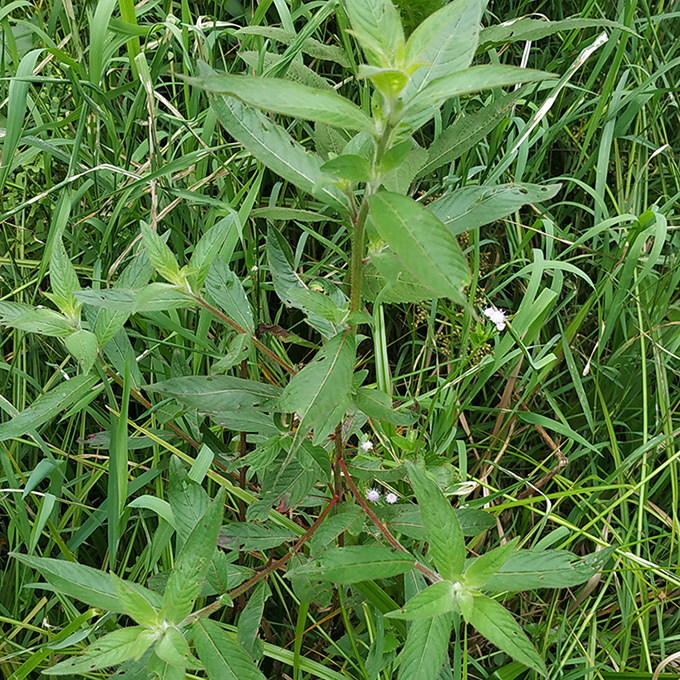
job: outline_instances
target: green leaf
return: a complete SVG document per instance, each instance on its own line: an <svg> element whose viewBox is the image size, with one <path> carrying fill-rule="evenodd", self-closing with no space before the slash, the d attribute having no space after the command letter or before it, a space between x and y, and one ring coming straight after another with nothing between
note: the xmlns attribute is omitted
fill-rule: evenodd
<svg viewBox="0 0 680 680"><path fill-rule="evenodd" d="M395 145L385 153L380 162L380 173L387 173L400 165L404 161L414 148L414 143L412 138L409 138Z"/></svg>
<svg viewBox="0 0 680 680"><path fill-rule="evenodd" d="M67 348L76 358L79 362L83 373L85 374L89 373L93 366L97 356L98 350L98 344L96 335L89 331L81 329L65 338L64 342Z"/></svg>
<svg viewBox="0 0 680 680"><path fill-rule="evenodd" d="M244 289L240 280L227 264L220 260L216 260L209 269L205 282L207 291L221 309L243 329L254 332L255 328L251 309Z"/></svg>
<svg viewBox="0 0 680 680"><path fill-rule="evenodd" d="M539 551L535 550L522 550L513 553L505 563L484 585L484 590L495 591L520 591L541 588L556 588L569 587L581 584L603 569L613 554L615 547L611 547L583 557L579 557L568 551L554 550Z"/></svg>
<svg viewBox="0 0 680 680"><path fill-rule="evenodd" d="M384 244L379 250L370 251L370 260L364 269L364 280L365 298L374 302L377 298L386 303L419 302L437 297L430 288L425 287L413 274L405 268L390 247Z"/></svg>
<svg viewBox="0 0 680 680"><path fill-rule="evenodd" d="M524 205L549 200L555 196L561 188L562 184L548 185L524 184L505 184L491 187L479 186L469 186L460 188L437 199L428 205L428 209L438 216L451 233L455 236L500 219L514 212Z"/></svg>
<svg viewBox="0 0 680 680"><path fill-rule="evenodd" d="M127 614L139 624L151 628L156 626L159 621L158 616L158 612L144 595L134 588L126 581L111 573L112 580L115 591Z"/></svg>
<svg viewBox="0 0 680 680"><path fill-rule="evenodd" d="M305 311L320 317L332 323L340 323L344 317L346 315L329 296L317 291L305 288L296 287L288 290L288 297L298 304L299 307Z"/></svg>
<svg viewBox="0 0 680 680"><path fill-rule="evenodd" d="M148 509L154 512L160 517L165 520L176 530L176 521L170 505L168 502L156 496L146 494L136 498L127 505L131 508L141 508ZM150 438L147 447L154 442Z"/></svg>
<svg viewBox="0 0 680 680"><path fill-rule="evenodd" d="M88 647L84 655L72 657L42 672L48 675L78 675L119 664L131 658L139 658L153 642L156 633L140 626L134 626L117 630L104 636Z"/></svg>
<svg viewBox="0 0 680 680"><path fill-rule="evenodd" d="M153 680L185 680L186 676L186 669L181 667L170 664L163 660L155 653L152 653L147 666L148 673L139 679L142 680L150 680L149 675L151 672ZM137 680L135 677L133 680Z"/></svg>
<svg viewBox="0 0 680 680"><path fill-rule="evenodd" d="M370 45L372 49L368 51L367 56L372 63L378 55L384 56L379 66L390 66L394 60L397 52L404 43L404 35L400 17L398 12L391 0L346 0L346 8L355 34L360 40L365 50ZM371 52L378 52L373 56Z"/></svg>
<svg viewBox="0 0 680 680"><path fill-rule="evenodd" d="M386 614L387 617L408 620L420 619L445 613L456 609L456 591L452 582L445 580L433 584L413 597L399 610Z"/></svg>
<svg viewBox="0 0 680 680"><path fill-rule="evenodd" d="M324 176L321 170L322 159L314 153L308 151L291 137L283 128L272 121L257 110L230 96L218 96L213 99L212 106L225 130L245 147L256 158L276 173L296 186L344 213L348 211L348 200L338 188L332 185L322 187L316 192L317 185Z"/></svg>
<svg viewBox="0 0 680 680"><path fill-rule="evenodd" d="M500 649L508 654L521 663L547 677L547 670L543 661L522 629L509 612L497 602L483 595L475 595L473 601L472 614L469 621L480 633Z"/></svg>
<svg viewBox="0 0 680 680"><path fill-rule="evenodd" d="M0 301L0 322L4 325L10 325L13 320L28 312L33 311L34 307L21 303L10 302L4 301Z"/></svg>
<svg viewBox="0 0 680 680"><path fill-rule="evenodd" d="M291 380L282 393L279 402L281 410L288 413L298 413L300 420L298 434L299 438L310 431L322 418L337 407L348 397L351 387L355 356L355 344L354 337L350 332L335 335L317 353L314 359L297 374Z"/></svg>
<svg viewBox="0 0 680 680"><path fill-rule="evenodd" d="M321 122L340 128L367 132L372 135L375 131L375 123L355 104L334 92L310 87L294 81L254 76L226 75L218 74L186 79L192 84L209 91L230 95L252 106L297 118Z"/></svg>
<svg viewBox="0 0 680 680"><path fill-rule="evenodd" d="M74 307L74 302L73 291L79 290L80 286L75 269L65 250L61 234L62 233L58 233L53 240L50 256L50 279L53 291L57 298L63 302L59 305L61 312L66 313Z"/></svg>
<svg viewBox="0 0 680 680"><path fill-rule="evenodd" d="M562 31L570 31L594 27L602 27L620 30L633 33L629 27L617 22L604 19L597 19L574 17L559 21L550 21L543 19L534 19L526 17L487 27L481 30L479 37L479 45L480 51L484 51L491 45L501 45L508 42L527 41L535 41Z"/></svg>
<svg viewBox="0 0 680 680"><path fill-rule="evenodd" d="M261 580L249 595L248 601L240 615L237 630L237 641L240 647L246 650L253 659L258 657L257 635L260 627L260 623L263 615L265 602L268 596L268 588L265 582Z"/></svg>
<svg viewBox="0 0 680 680"><path fill-rule="evenodd" d="M406 427L413 424L417 417L416 414L403 413L399 413L393 410L390 397L380 390L360 387L353 396L353 400L357 407L369 417L386 421L398 426Z"/></svg>
<svg viewBox="0 0 680 680"><path fill-rule="evenodd" d="M156 643L155 652L160 658L171 665L183 668L202 669L202 665L198 661L191 653L187 642L178 629L173 626L166 629L160 640Z"/></svg>
<svg viewBox="0 0 680 680"><path fill-rule="evenodd" d="M309 38L302 43L301 51L315 59L327 60L334 61L345 68L350 68L350 64L343 50L339 47L323 43L311 38ZM248 35L252 34L262 36L288 45L294 42L297 37L295 33L286 30L282 28L267 26L246 26L234 32L234 36Z"/></svg>
<svg viewBox="0 0 680 680"><path fill-rule="evenodd" d="M417 540L427 540L427 536L419 507L411 505L406 505L400 508L395 507L390 511L396 514L384 518L389 528ZM464 536L476 536L496 525L496 521L493 515L482 510L470 508L456 508L454 512L459 522Z"/></svg>
<svg viewBox="0 0 680 680"><path fill-rule="evenodd" d="M389 191L403 195L407 195L415 177L419 170L426 161L428 155L426 150L416 144L403 161L399 165L383 176L382 181L383 186Z"/></svg>
<svg viewBox="0 0 680 680"><path fill-rule="evenodd" d="M163 311L171 309L185 308L197 304L190 297L176 289L175 285L159 282L155 282L146 286L136 293L134 307L133 305L132 313Z"/></svg>
<svg viewBox="0 0 680 680"><path fill-rule="evenodd" d="M81 564L50 558L44 558L16 553L11 553L12 556L27 566L35 570L47 580L57 591L84 602L93 607L122 614L127 613L122 603L117 595L110 575L106 573ZM136 584L129 583L129 586L145 597L154 606L160 606L161 600L156 593Z"/></svg>
<svg viewBox="0 0 680 680"><path fill-rule="evenodd" d="M495 100L476 112L463 115L440 134L429 147L427 161L417 172L416 177L420 178L428 175L441 166L450 163L468 151L497 127L502 120L506 118L519 98L525 92L522 87ZM428 207L432 209L431 203Z"/></svg>
<svg viewBox="0 0 680 680"><path fill-rule="evenodd" d="M411 82L403 96L408 97L423 89L432 81L443 76L468 68L474 56L477 45L481 16L485 3L480 0L455 0L431 15L416 28L410 37L406 46L408 60L410 64L424 64L411 75Z"/></svg>
<svg viewBox="0 0 680 680"><path fill-rule="evenodd" d="M31 405L7 422L0 424L0 441L6 440L23 436L28 432L42 425L85 396L97 383L97 378L78 375L64 382L36 399Z"/></svg>
<svg viewBox="0 0 680 680"><path fill-rule="evenodd" d="M305 287L293 270L292 264L293 258L290 246L279 231L269 225L267 229L267 238L266 243L268 263L275 292L284 304L297 308L302 308L301 304L296 302L290 294L290 291L297 288L304 289ZM309 325L316 329L323 337L328 338L336 334L335 325L310 311L307 311Z"/></svg>
<svg viewBox="0 0 680 680"><path fill-rule="evenodd" d="M183 406L205 413L214 414L222 412L251 410L273 406L273 402L283 393L279 386L223 375L214 376L189 376L171 379L148 386L147 390L173 397Z"/></svg>
<svg viewBox="0 0 680 680"><path fill-rule="evenodd" d="M223 246L231 231L238 228L238 214L232 211L209 229L205 233L196 245L189 261L189 269L195 272L190 277L192 288L195 292L199 292L213 263Z"/></svg>
<svg viewBox="0 0 680 680"><path fill-rule="evenodd" d="M205 513L210 504L209 496L202 486L195 481L190 479L181 460L174 454L170 461L170 476L168 490L168 499L175 519L180 545L183 545L189 535Z"/></svg>
<svg viewBox="0 0 680 680"><path fill-rule="evenodd" d="M410 570L415 566L415 559L408 553L381 546L363 545L329 549L303 566L288 573L287 576L294 577L299 576L312 577L323 580L347 584L395 576Z"/></svg>
<svg viewBox="0 0 680 680"><path fill-rule="evenodd" d="M407 103L401 113L405 124L412 129L419 127L430 118L437 106L447 99L485 89L513 85L519 83L535 82L555 77L552 74L536 70L503 65L480 65L446 75L433 80Z"/></svg>
<svg viewBox="0 0 680 680"><path fill-rule="evenodd" d="M222 487L205 513L188 537L185 544L176 560L165 591L163 602L163 616L171 623L179 623L191 613L193 605L201 590L201 584L209 567L212 556L215 551L224 508L225 491Z"/></svg>
<svg viewBox="0 0 680 680"><path fill-rule="evenodd" d="M285 542L294 540L296 536L290 531L284 528L276 526L268 526L250 523L231 522L223 527L219 532L218 543L221 547L231 550L256 551L262 551L277 547Z"/></svg>
<svg viewBox="0 0 680 680"><path fill-rule="evenodd" d="M311 222L325 222L334 220L327 215L309 210L281 207L265 207L253 209L250 213L250 218L261 218L273 221L288 221Z"/></svg>
<svg viewBox="0 0 680 680"><path fill-rule="evenodd" d="M150 228L143 220L141 223L141 231L143 244L154 268L163 278L174 284L178 282L179 278L179 265L174 255L171 250L155 231Z"/></svg>
<svg viewBox="0 0 680 680"><path fill-rule="evenodd" d="M518 537L508 542L504 545L485 554L476 559L465 571L464 578L466 585L475 588L483 586L506 562L510 557L518 542Z"/></svg>
<svg viewBox="0 0 680 680"><path fill-rule="evenodd" d="M435 483L422 471L408 460L405 464L421 510L423 522L426 529L430 545L430 553L434 562L443 578L450 580L458 580L463 573L465 560L465 542L459 522L449 502Z"/></svg>
<svg viewBox="0 0 680 680"><path fill-rule="evenodd" d="M371 170L367 161L360 156L352 154L343 154L328 161L321 166L322 172L350 182L368 182L371 178Z"/></svg>
<svg viewBox="0 0 680 680"><path fill-rule="evenodd" d="M240 647L235 640L213 621L206 619L200 619L193 625L194 638L197 654L204 666L210 680L266 680L265 677L257 667L245 650Z"/></svg>
<svg viewBox="0 0 680 680"><path fill-rule="evenodd" d="M448 297L464 305L463 288L470 282L470 275L467 263L457 242L438 218L424 207L407 197L392 193L383 192L370 197L370 209L376 228L382 237L389 245L409 271L438 297Z"/></svg>
<svg viewBox="0 0 680 680"><path fill-rule="evenodd" d="M402 653L398 676L397 680L432 680L438 677L448 648L451 631L452 618L450 613L444 613L429 618L414 620L411 624Z"/></svg>
<svg viewBox="0 0 680 680"><path fill-rule="evenodd" d="M134 308L136 298L138 291L118 288L111 289L84 289L76 291L74 295L79 301L92 306L114 311L120 311L131 313Z"/></svg>
<svg viewBox="0 0 680 680"><path fill-rule="evenodd" d="M41 308L37 308L26 312L10 320L4 320L5 325L10 326L22 331L36 333L52 337L65 337L74 332L75 328L63 315L49 309Z"/></svg>

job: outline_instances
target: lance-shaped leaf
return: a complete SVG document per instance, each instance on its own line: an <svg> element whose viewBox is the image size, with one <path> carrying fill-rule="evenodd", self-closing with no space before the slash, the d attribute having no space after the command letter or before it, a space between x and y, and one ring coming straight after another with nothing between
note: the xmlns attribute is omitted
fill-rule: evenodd
<svg viewBox="0 0 680 680"><path fill-rule="evenodd" d="M400 413L393 410L390 397L385 393L380 390L359 387L353 397L354 402L358 408L371 418L377 418L402 427L411 425L416 418L416 414L404 413Z"/></svg>
<svg viewBox="0 0 680 680"><path fill-rule="evenodd" d="M244 329L254 332L254 323L251 308L241 281L228 265L220 260L214 261L208 272L205 281L206 288L216 303L227 315L231 319Z"/></svg>
<svg viewBox="0 0 680 680"><path fill-rule="evenodd" d="M469 186L460 188L437 199L428 205L428 209L440 218L440 219L454 236L500 219L511 214L524 205L552 199L561 190L561 184L550 185L524 184L505 184L496 186Z"/></svg>
<svg viewBox="0 0 680 680"><path fill-rule="evenodd" d="M354 32L366 46L371 45L377 54L382 54L388 57L396 53L399 48L405 42L401 20L398 12L391 0L347 0L346 4L347 10ZM386 66L387 62L380 65Z"/></svg>
<svg viewBox="0 0 680 680"><path fill-rule="evenodd" d="M465 571L465 584L471 587L481 587L508 561L520 538L515 538L504 545L485 554L475 560Z"/></svg>
<svg viewBox="0 0 680 680"><path fill-rule="evenodd" d="M97 338L95 334L87 330L81 329L70 335L65 338L64 343L69 351L74 355L80 364L84 374L89 373L96 359L98 348Z"/></svg>
<svg viewBox="0 0 680 680"><path fill-rule="evenodd" d="M73 296L73 292L80 289L79 281L72 263L66 252L62 239L61 233L58 233L53 242L50 257L50 279L55 299L59 307L62 312L73 311L77 306Z"/></svg>
<svg viewBox="0 0 680 680"><path fill-rule="evenodd" d="M479 50L486 50L491 45L499 45L510 42L525 41L535 41L562 31L570 31L594 27L602 27L621 30L631 33L633 32L629 27L611 20L574 17L558 21L550 21L543 19L536 19L525 17L513 21L509 21L482 29L479 36Z"/></svg>
<svg viewBox="0 0 680 680"><path fill-rule="evenodd" d="M464 305L463 288L470 282L470 275L466 260L457 242L440 220L426 208L409 198L395 193L382 192L370 197L370 208L374 223L381 236L389 245L409 271L438 297L448 297Z"/></svg>
<svg viewBox="0 0 680 680"><path fill-rule="evenodd" d="M347 584L382 578L387 578L401 574L415 567L415 560L409 553L381 546L362 545L337 548L332 548L312 560L303 566L289 572L286 576L293 577L300 576L311 577L321 580Z"/></svg>
<svg viewBox="0 0 680 680"><path fill-rule="evenodd" d="M211 103L220 122L231 136L241 143L254 156L273 171L299 188L343 212L348 211L348 200L338 188L332 185L323 186L316 192L317 183L325 177L321 169L323 161L319 156L307 150L297 142L282 128L257 110L230 96L216 96Z"/></svg>
<svg viewBox="0 0 680 680"><path fill-rule="evenodd" d="M191 654L188 643L177 628L171 626L166 629L161 639L157 641L154 652L167 663L181 668L202 669L202 666L195 657Z"/></svg>
<svg viewBox="0 0 680 680"><path fill-rule="evenodd" d="M497 127L502 120L506 118L519 98L525 94L525 88L520 88L486 105L479 111L462 116L442 132L428 148L428 157L426 162L418 171L415 177L420 178L428 175L441 166L450 163L472 148L488 134Z"/></svg>
<svg viewBox="0 0 680 680"><path fill-rule="evenodd" d="M205 233L196 245L189 262L189 269L194 271L190 276L190 281L195 292L199 292L211 266L225 242L230 232L237 228L238 214L232 211L229 215L221 219L209 229Z"/></svg>
<svg viewBox="0 0 680 680"><path fill-rule="evenodd" d="M430 16L418 26L409 39L406 47L408 60L413 64L424 64L411 75L411 80L404 93L408 97L423 89L430 82L445 75L466 69L473 59L477 45L482 10L486 3L482 0L454 0Z"/></svg>
<svg viewBox="0 0 680 680"><path fill-rule="evenodd" d="M37 308L26 312L13 318L5 318L3 321L4 324L26 332L36 333L47 336L54 337L65 337L73 333L75 329L66 317L52 310L43 308Z"/></svg>
<svg viewBox="0 0 680 680"><path fill-rule="evenodd" d="M266 77L217 74L188 79L190 83L209 91L231 95L252 106L297 118L321 122L337 127L366 132L370 134L375 133L375 123L357 106L345 98L332 91L317 89L292 81Z"/></svg>
<svg viewBox="0 0 680 680"><path fill-rule="evenodd" d="M155 627L158 623L158 612L147 598L139 590L132 587L130 583L120 578L112 572L111 577L115 591L127 614L138 623L147 627Z"/></svg>
<svg viewBox="0 0 680 680"><path fill-rule="evenodd" d="M200 592L201 584L204 579L217 544L217 539L222 519L225 493L222 487L201 519L189 535L183 548L176 561L165 591L163 603L163 616L171 623L179 623L191 613L193 605Z"/></svg>
<svg viewBox="0 0 680 680"><path fill-rule="evenodd" d="M355 356L355 345L354 336L350 333L340 333L329 340L316 355L312 362L294 376L284 390L279 401L281 410L288 413L298 413L300 420L298 435L302 436L311 429L326 415L335 409L347 398L351 387Z"/></svg>
<svg viewBox="0 0 680 680"><path fill-rule="evenodd" d="M474 626L480 633L500 649L508 654L521 663L547 677L547 670L543 661L522 629L509 612L495 600L480 594L474 597L472 612L468 622Z"/></svg>
<svg viewBox="0 0 680 680"><path fill-rule="evenodd" d="M272 402L280 396L282 391L278 386L224 375L214 376L187 376L163 381L147 387L150 391L173 397L185 407L198 410L203 413L214 414L222 412L250 410L272 406Z"/></svg>
<svg viewBox="0 0 680 680"><path fill-rule="evenodd" d="M482 90L522 83L539 81L555 77L554 74L547 73L542 71L503 65L484 65L472 67L443 76L432 81L406 104L401 114L405 123L414 129L426 122L442 102L449 98Z"/></svg>
<svg viewBox="0 0 680 680"><path fill-rule="evenodd" d="M10 553L13 557L36 571L57 591L84 602L93 607L126 615L127 610L119 598L110 575L82 564L49 558L44 558L16 553ZM126 581L127 586L146 599L154 607L160 607L161 599L157 593L142 586Z"/></svg>
<svg viewBox="0 0 680 680"><path fill-rule="evenodd" d="M604 568L615 550L613 546L580 558L569 551L555 550L540 551L534 550L523 550L513 553L501 568L484 583L484 590L495 591L519 591L540 588L555 588L570 587L583 583Z"/></svg>
<svg viewBox="0 0 680 680"><path fill-rule="evenodd" d="M31 405L7 422L0 424L0 442L22 436L46 422L86 395L94 386L97 382L97 378L78 375L64 382L36 399Z"/></svg>
<svg viewBox="0 0 680 680"><path fill-rule="evenodd" d="M465 560L465 544L463 534L459 522L451 505L436 484L422 471L408 460L406 465L411 483L420 507L423 521L428 537L430 545L430 553L434 562L443 578L451 580L458 580L463 572Z"/></svg>
<svg viewBox="0 0 680 680"><path fill-rule="evenodd" d="M438 677L448 648L451 631L452 618L450 613L445 613L428 618L414 620L411 624L401 658L401 663L399 669L398 680L431 680Z"/></svg>
<svg viewBox="0 0 680 680"><path fill-rule="evenodd" d="M77 676L97 670L119 664L131 658L139 658L153 642L156 636L155 632L139 626L134 626L117 630L104 636L88 647L85 654L65 660L51 668L42 671L48 675L64 675Z"/></svg>
<svg viewBox="0 0 680 680"><path fill-rule="evenodd" d="M179 278L179 266L175 257L167 244L162 240L158 234L142 221L141 224L141 233L144 246L154 268L159 274L172 283L176 283Z"/></svg>
<svg viewBox="0 0 680 680"><path fill-rule="evenodd" d="M387 613L386 617L410 620L430 617L451 611L456 608L456 591L453 582L445 580L433 584L408 601L401 609Z"/></svg>
<svg viewBox="0 0 680 680"><path fill-rule="evenodd" d="M245 650L241 648L231 636L216 623L208 619L199 619L193 627L194 637L197 653L204 666L210 680L265 680L265 677Z"/></svg>

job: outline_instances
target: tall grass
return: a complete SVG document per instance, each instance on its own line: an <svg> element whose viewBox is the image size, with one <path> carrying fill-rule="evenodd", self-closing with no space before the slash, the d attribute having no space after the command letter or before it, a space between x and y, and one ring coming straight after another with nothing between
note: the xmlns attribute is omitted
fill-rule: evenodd
<svg viewBox="0 0 680 680"><path fill-rule="evenodd" d="M486 12L500 22L536 13L555 20L571 16L618 21L622 28L606 28L607 39L558 90L525 89L503 123L458 159L424 176L413 189L427 201L453 187L484 182L562 182L557 198L467 234L468 254L479 278L469 297L509 310L534 361L553 353L557 360L542 370L531 366L507 336L497 340L446 302L383 307L381 324L358 353L374 383L426 411L421 432L373 431L387 460L409 446L446 461L451 479L480 483L469 505L491 509L499 527L468 546L477 553L517 534L526 546L565 547L585 554L597 546L618 545L616 567L575 591L540 591L506 601L538 644L553 678L647 678L675 653L680 633L678 555L678 429L680 329L678 239L674 206L680 191L678 166L678 17L670 6L626 0L620 3L492 2ZM293 77L342 81L342 92L368 105L369 90L347 70L360 56L354 51L346 65L316 57L257 33L235 36L236 27L277 26L355 51L342 11L311 24L325 4L211 2L100 3L7 3L0 12L3 45L0 90L5 127L0 175L0 300L47 305L49 253L59 230L82 283L104 288L117 279L135 251L140 219L159 226L183 264L204 231L234 209L243 227L228 243L231 263L252 298L257 324L277 324L302 338L297 345L268 332L261 340L287 363L303 363L318 340L295 311L281 307L273 294L264 247L268 221L262 208L284 206L304 209L310 199L273 176L222 132L203 92L188 86L179 75L195 73L198 58L218 69L240 71L246 64L259 74L271 67L269 52L284 56ZM35 585L40 577L6 556L9 549L78 561L145 583L173 565L169 528L148 498L165 499L170 452L189 460L213 497L220 477L240 482L223 469L239 452L241 440L144 391L145 385L177 375L204 373L229 350L230 334L205 312L181 309L132 317L126 338L137 362L125 362L128 346L110 347L98 372L105 387L36 430L0 443L0 672L5 679L35 678L62 653L59 642L82 646L97 615ZM270 580L260 632L268 677L365 678L365 656L376 631L370 608L357 596L308 607L276 572ZM7 421L78 368L58 339L3 329L0 406ZM326 277L342 286L350 235L333 223L299 221L275 224L293 245L296 269L305 278ZM488 50L493 59L565 74L602 29L591 27ZM462 629L451 649L455 677L518 677L523 669ZM453 100L422 134L427 145L460 116L485 104L492 94ZM279 365L251 360L240 374L278 384L284 377ZM319 133L306 123L287 121L299 142L320 145ZM255 552L239 556L240 569L266 564L269 555ZM221 453L213 464L200 459L200 441ZM672 678L680 666L672 659L663 669ZM243 511L233 497L229 520ZM539 107L554 94L547 113ZM379 677L391 677L389 662Z"/></svg>

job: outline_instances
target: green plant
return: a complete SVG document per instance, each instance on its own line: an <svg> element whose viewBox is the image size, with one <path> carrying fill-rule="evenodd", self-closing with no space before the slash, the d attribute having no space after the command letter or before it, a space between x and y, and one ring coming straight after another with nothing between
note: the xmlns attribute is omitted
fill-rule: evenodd
<svg viewBox="0 0 680 680"><path fill-rule="evenodd" d="M518 647L502 637L515 624L484 598L490 593L532 588L526 599L495 594L521 621L554 676L567 670L580 678L633 666L650 672L677 625L669 615L677 502L673 439L676 278L672 265L673 229L667 226L677 174L665 148L673 128L664 75L674 62L665 37L669 24L625 2L616 25L599 19L611 11L591 4L583 17L550 22L531 18L482 29L476 51L481 60L529 63L565 74L556 82L447 99L424 125L400 123L410 85L421 77L385 30L368 29L368 68L361 71L342 7L263 2L241 30L199 19L191 2L183 2L180 24L162 4L121 5L123 22L111 17L116 3L100 3L90 15L59 2L29 22L13 2L2 26L11 59L8 123L3 156L5 239L2 275L7 387L2 442L1 522L11 545L28 556L6 562L0 593L4 674L25 677L92 642L82 663L105 664L132 655L119 674L200 674L184 643L218 677L230 658L213 660L193 612L180 621L163 603L165 582L184 559L184 512L172 489L183 474L170 452L191 463L192 517L201 519L209 496L195 489L204 480L211 497L222 486L230 499L213 564L227 562L218 582L207 575L195 605L209 638L239 648L273 677L282 662L298 677L385 677L439 672L438 651L462 674L526 672L476 637L465 618L531 665L541 663L523 636ZM70 572L71 584L92 578L119 599L85 601L109 613L81 612L72 604L83 589L52 578L53 593L34 589L32 574L55 566L34 556L58 554L60 570L76 559L97 569ZM608 552L584 560L546 547L569 546L582 555L591 545L621 544L619 566L593 591ZM564 585L592 578L571 606L535 572L536 550ZM122 652L101 658L98 637L125 623L127 614L139 620ZM510 547L495 548L493 521L532 549L513 551L497 575L481 585L479 570L499 566ZM475 319L483 297L515 312L501 334ZM473 478L486 492L452 514L440 500L469 488ZM176 75L234 94L204 107L206 96ZM583 26L604 26L623 32L621 41L584 38ZM51 49L50 78L33 77L42 43ZM462 567L457 521L479 561ZM263 80L215 75L243 62ZM495 9L506 20L537 9L520 4ZM125 592L143 581L152 612ZM35 308L49 271L52 309ZM440 523L458 539L442 557ZM289 107L303 104L319 118L313 125ZM243 101L280 111L283 119L262 115ZM559 203L552 183L556 171L565 173ZM21 26L32 32L34 42L15 44ZM583 8L551 7L551 19ZM369 556L383 571L359 571ZM505 626L484 626L490 610ZM239 40L240 57L221 56ZM367 246L352 249L348 241L359 234ZM428 526L419 509L440 520ZM601 47L598 65L584 64ZM199 53L211 67L194 64Z"/></svg>

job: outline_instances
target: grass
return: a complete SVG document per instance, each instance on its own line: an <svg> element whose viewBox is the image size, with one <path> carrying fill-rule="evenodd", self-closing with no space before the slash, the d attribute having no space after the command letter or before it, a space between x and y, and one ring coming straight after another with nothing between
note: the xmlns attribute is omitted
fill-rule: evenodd
<svg viewBox="0 0 680 680"><path fill-rule="evenodd" d="M677 129L678 19L669 7L627 0L621 3L491 3L486 23L540 13L554 20L574 15L618 21L632 31L606 28L608 39L557 91L527 89L505 123L454 162L426 175L414 189L428 200L454 185L514 181L563 183L558 197L468 234L468 254L479 277L476 298L508 310L534 362L552 351L557 360L544 369L532 368L508 335L495 339L447 302L382 307L384 322L358 352L372 382L392 388L395 398L427 410L420 430L377 429L371 436L386 459L412 447L441 462L450 479L480 483L469 504L491 510L499 527L468 544L475 553L493 548L502 537L521 536L524 546L565 547L585 554L598 546L618 545L616 567L580 589L533 592L504 602L521 620L556 678L649 678L676 650L680 634L678 554L678 432L680 327L678 241L674 203L680 194ZM351 64L360 60L341 15L329 16L325 5L265 1L241 14L239 2L142 3L133 14L129 2L72 3L47 1L38 7L13 2L0 11L3 42L0 89L5 129L1 170L0 299L47 306L49 252L56 233L65 226L66 249L84 286L105 287L117 279L135 250L140 219L158 225L183 265L203 232L234 209L243 226L228 244L230 265L244 283L258 324L279 324L309 343L297 346L266 333L261 340L286 363L305 363L319 339L295 310L282 308L273 292L265 250L267 220L254 211L278 205L305 209L311 199L272 175L222 133L204 93L188 86L178 75L194 73L198 57L218 68L240 70L238 51L252 51L257 70L266 69L265 50L290 58L291 73L303 62L358 102L368 102L368 90L335 61L317 59L257 34L234 36L235 26L282 26L349 49ZM99 615L34 585L40 578L5 555L10 549L78 561L142 582L172 567L174 553L167 525L141 498L166 498L169 453L176 452L192 463L213 498L222 479L240 483L222 469L241 447L240 436L213 426L144 390L145 385L179 374L203 374L226 353L233 336L204 309L135 315L127 324L127 340L138 362L125 368L125 346L105 352L110 378L98 367L104 388L38 430L0 443L0 672L4 678L35 678L61 654L60 639L77 648ZM264 672L270 677L364 678L368 649L377 631L373 611L359 595L306 606L288 582L273 572L262 618L247 625L264 640ZM77 367L59 339L8 329L2 331L1 408L7 421ZM326 277L342 286L350 236L336 222L273 222L292 244L297 272L310 281ZM517 677L523 670L463 628L451 644L454 677ZM567 31L533 43L527 66L565 74L601 29ZM418 141L426 146L461 114L487 103L487 94L451 101ZM284 384L280 365L250 356L246 377ZM525 44L514 43L479 57L519 65ZM307 146L320 143L310 124L288 121L290 133ZM210 441L222 454L206 474L197 441ZM129 446L89 445L91 434L115 431ZM240 567L263 566L270 555L256 551L237 556ZM234 492L226 513L236 521L244 510ZM242 601L239 615L224 620L244 630ZM674 678L680 667L673 659L662 671ZM380 677L389 678L394 658L388 655ZM550 93L555 99L545 116L539 109ZM405 483L393 480L388 487L408 494ZM295 511L313 521L316 507Z"/></svg>

